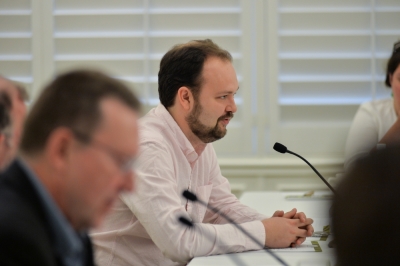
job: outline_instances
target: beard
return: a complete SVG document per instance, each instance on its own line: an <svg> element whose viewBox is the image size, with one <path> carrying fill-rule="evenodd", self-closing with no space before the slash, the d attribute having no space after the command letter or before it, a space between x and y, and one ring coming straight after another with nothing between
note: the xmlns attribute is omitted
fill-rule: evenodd
<svg viewBox="0 0 400 266"><path fill-rule="evenodd" d="M219 126L219 122L227 118L233 118L233 112L228 112L224 115L218 118L216 125L214 127L210 127L200 122L199 118L203 110L203 108L197 100L193 110L186 119L186 120L192 132L204 143L209 143L213 142L222 138L226 135L227 131L226 127Z"/></svg>

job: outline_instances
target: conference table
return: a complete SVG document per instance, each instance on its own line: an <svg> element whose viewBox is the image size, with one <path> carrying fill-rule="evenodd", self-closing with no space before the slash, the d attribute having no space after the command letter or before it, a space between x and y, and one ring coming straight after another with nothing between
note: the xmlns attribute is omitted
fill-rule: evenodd
<svg viewBox="0 0 400 266"><path fill-rule="evenodd" d="M330 192L324 191L316 192L311 195L304 192L274 192L245 192L240 198L241 202L263 214L271 216L277 210L284 210L285 212L295 208L314 220L314 231L321 231L326 233L330 232L330 224L329 213L332 195ZM274 249L274 253L289 265L298 266L332 266L336 264L335 254L333 248L328 247L328 243L334 238L330 233L327 238L322 236L306 238L307 244L295 250L286 249L280 250ZM206 266L253 265L282 265L274 258L264 250L257 251L250 251L239 253L235 253L194 258L188 265L191 266ZM306 246L315 248L309 248L303 250Z"/></svg>

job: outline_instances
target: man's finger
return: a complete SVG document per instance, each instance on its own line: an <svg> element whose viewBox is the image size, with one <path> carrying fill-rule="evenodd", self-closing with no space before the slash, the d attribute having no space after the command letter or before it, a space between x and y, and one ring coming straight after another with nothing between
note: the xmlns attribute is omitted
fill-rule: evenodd
<svg viewBox="0 0 400 266"><path fill-rule="evenodd" d="M296 247L301 245L306 239L305 237L299 237L292 243L291 243L290 247Z"/></svg>
<svg viewBox="0 0 400 266"><path fill-rule="evenodd" d="M295 219L296 218L300 219L301 222L305 222L307 217L306 216L303 212L299 212L295 215Z"/></svg>
<svg viewBox="0 0 400 266"><path fill-rule="evenodd" d="M300 245L307 239L305 237L301 237L297 239L295 243L297 247L298 246Z"/></svg>
<svg viewBox="0 0 400 266"><path fill-rule="evenodd" d="M294 218L295 214L296 216L297 210L298 209L294 208L290 211L285 213L283 216L285 218L291 219Z"/></svg>
<svg viewBox="0 0 400 266"><path fill-rule="evenodd" d="M277 212L276 210L272 216L273 217L283 217L284 216L284 212L281 210L277 210Z"/></svg>
<svg viewBox="0 0 400 266"><path fill-rule="evenodd" d="M306 228L308 236L312 236L313 232L314 234L314 229L312 225L311 224L306 227Z"/></svg>
<svg viewBox="0 0 400 266"><path fill-rule="evenodd" d="M296 236L299 238L306 238L307 236L307 230L303 229L298 229L296 232Z"/></svg>
<svg viewBox="0 0 400 266"><path fill-rule="evenodd" d="M307 228L307 231L309 227L307 227L313 223L313 220L311 218L307 218L305 222L302 222L298 219L291 219L292 225L294 225L300 229L306 230Z"/></svg>

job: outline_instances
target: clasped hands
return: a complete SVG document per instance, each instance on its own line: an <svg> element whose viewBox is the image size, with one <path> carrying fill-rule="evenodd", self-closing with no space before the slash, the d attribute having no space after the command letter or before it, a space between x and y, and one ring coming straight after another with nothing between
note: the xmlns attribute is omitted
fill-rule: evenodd
<svg viewBox="0 0 400 266"><path fill-rule="evenodd" d="M313 234L314 230L312 225L313 221L311 218L307 218L303 212L297 212L297 208L294 208L290 211L285 213L282 211L276 211L271 218L266 219L262 221L265 229L266 235L265 242L265 246L272 248L279 248L294 247L299 245L303 243L305 239Z"/></svg>

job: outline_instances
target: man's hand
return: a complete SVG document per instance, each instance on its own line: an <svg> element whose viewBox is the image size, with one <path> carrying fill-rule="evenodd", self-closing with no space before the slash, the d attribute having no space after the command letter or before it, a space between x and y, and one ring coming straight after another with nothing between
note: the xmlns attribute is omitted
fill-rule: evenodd
<svg viewBox="0 0 400 266"><path fill-rule="evenodd" d="M291 211L284 213L283 211L279 210L274 213L272 217L278 217L290 219L297 219L302 223L305 225L298 228L306 230L306 234L303 238L303 236L298 236L297 239L288 245L293 247L302 244L305 240L307 236L311 236L313 234L314 230L313 225L312 227L313 220L309 218L307 218L305 214L302 212L297 212L297 208L293 208Z"/></svg>

